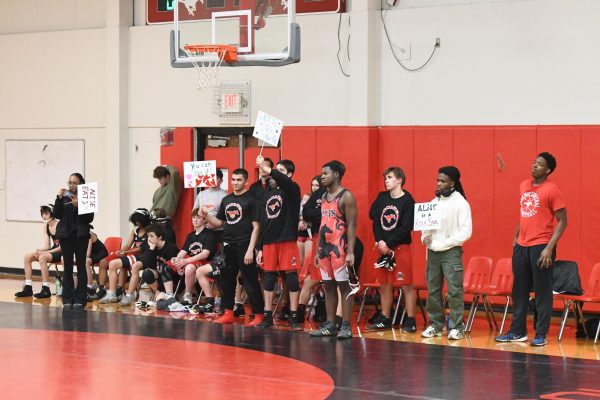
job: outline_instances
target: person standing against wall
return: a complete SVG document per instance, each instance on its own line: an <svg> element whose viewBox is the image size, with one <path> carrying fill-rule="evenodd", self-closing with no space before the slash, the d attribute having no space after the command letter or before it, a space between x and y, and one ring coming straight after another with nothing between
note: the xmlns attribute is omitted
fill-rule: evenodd
<svg viewBox="0 0 600 400"><path fill-rule="evenodd" d="M68 190L63 188L59 189L54 206L54 216L60 220L57 226L57 233L63 257L63 264L64 268L62 301L65 309L69 308L83 310L87 302L87 286L86 257L90 236L90 224L94 218L94 213L78 215L78 206L77 186L86 182L80 173L72 173L68 180ZM75 256L77 267L77 288L74 287L73 272L73 261Z"/></svg>
<svg viewBox="0 0 600 400"><path fill-rule="evenodd" d="M535 289L535 305L538 318L535 327L536 334L530 345L535 346L543 346L547 344L546 336L549 328L552 310L553 295L552 290L552 270L556 257L556 245L567 227L567 214L566 205L561 192L555 183L548 181L548 176L556 169L556 158L549 153L543 152L535 159L532 168L532 179L527 179L520 184L520 219L516 229L513 245L512 267L514 278L512 291L513 307L513 317L509 333L495 337L497 342L522 342L528 340L526 323L530 290Z"/></svg>
<svg viewBox="0 0 600 400"><path fill-rule="evenodd" d="M437 207L441 220L441 227L433 231L423 231L421 239L423 244L427 247L427 270L426 274L428 291L427 308L430 324L422 333L422 337L429 338L443 335L444 311L442 295L442 289L445 278L447 283L447 295L450 311L448 339L457 340L464 337L464 324L463 320L464 304L462 245L471 237L472 229L471 210L460 180L460 172L455 166L444 166L438 170L436 197L432 202L437 203Z"/></svg>
<svg viewBox="0 0 600 400"><path fill-rule="evenodd" d="M172 166L157 166L153 172L153 177L158 180L160 186L154 191L153 200L151 211L157 208L161 208L165 210L167 214L167 218L172 219L176 212L179 199L181 195L183 187L183 183L176 168Z"/></svg>

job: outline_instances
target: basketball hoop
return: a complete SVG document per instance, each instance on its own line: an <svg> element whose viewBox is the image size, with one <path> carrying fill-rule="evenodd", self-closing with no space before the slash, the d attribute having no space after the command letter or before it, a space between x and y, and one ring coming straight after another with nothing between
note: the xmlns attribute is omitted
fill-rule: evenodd
<svg viewBox="0 0 600 400"><path fill-rule="evenodd" d="M185 45L184 49L194 67L198 72L198 82L197 89L202 90L206 88L218 86L219 82L218 77L219 68L224 61L229 64L237 63L237 48L233 46L223 45ZM199 60L194 60L193 57L205 57L205 59Z"/></svg>

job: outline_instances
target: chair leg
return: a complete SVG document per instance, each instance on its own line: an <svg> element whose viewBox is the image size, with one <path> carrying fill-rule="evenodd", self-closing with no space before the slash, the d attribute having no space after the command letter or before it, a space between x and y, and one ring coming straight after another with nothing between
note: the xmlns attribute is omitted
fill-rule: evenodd
<svg viewBox="0 0 600 400"><path fill-rule="evenodd" d="M600 324L599 322L595 337L594 342L595 345L598 341L599 336L600 332Z"/></svg>
<svg viewBox="0 0 600 400"><path fill-rule="evenodd" d="M490 318L493 324L496 331L500 330L499 329L491 303L488 296L484 296L484 300L487 305L487 307L489 311Z"/></svg>
<svg viewBox="0 0 600 400"><path fill-rule="evenodd" d="M362 299L357 318L357 324L359 324L362 316L362 314L366 300L366 298L367 294L370 289L368 286L367 288L365 288L362 294Z"/></svg>
<svg viewBox="0 0 600 400"><path fill-rule="evenodd" d="M570 301L564 301L564 306L562 319L559 332L558 341L561 341L563 333L567 318L568 318L569 308L572 302Z"/></svg>
<svg viewBox="0 0 600 400"><path fill-rule="evenodd" d="M419 290L416 290L416 294L417 302L418 305L424 320L424 327L425 329L428 325L428 317L424 305L423 307L423 303L419 296Z"/></svg>
<svg viewBox="0 0 600 400"><path fill-rule="evenodd" d="M393 324L396 320L402 297L403 292L401 288L398 289L399 293L398 294L398 298L392 321Z"/></svg>
<svg viewBox="0 0 600 400"><path fill-rule="evenodd" d="M575 301L573 304L574 304L574 316L575 314L576 327L581 322L584 332L585 336L588 337L588 333L582 308L582 302Z"/></svg>
<svg viewBox="0 0 600 400"><path fill-rule="evenodd" d="M499 334L502 334L506 319L510 302L510 296L506 296L507 299L501 324Z"/></svg>
<svg viewBox="0 0 600 400"><path fill-rule="evenodd" d="M479 295L475 294L472 301L469 313L467 319L467 325L465 331L470 332L472 327L473 321L477 310Z"/></svg>

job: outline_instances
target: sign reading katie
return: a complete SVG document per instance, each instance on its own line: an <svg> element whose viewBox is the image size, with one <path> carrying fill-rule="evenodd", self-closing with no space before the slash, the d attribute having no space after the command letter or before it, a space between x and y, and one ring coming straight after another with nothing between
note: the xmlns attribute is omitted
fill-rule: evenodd
<svg viewBox="0 0 600 400"><path fill-rule="evenodd" d="M414 211L414 230L416 231L433 230L441 228L441 221L438 208L438 202L431 202L429 203L416 203Z"/></svg>
<svg viewBox="0 0 600 400"><path fill-rule="evenodd" d="M257 117L253 133L253 137L255 137L272 146L278 146L280 137L282 130L284 122L266 113L259 111Z"/></svg>
<svg viewBox="0 0 600 400"><path fill-rule="evenodd" d="M205 187L213 187L217 186L216 169L216 160L211 160L207 161L202 161L184 162L184 188Z"/></svg>
<svg viewBox="0 0 600 400"><path fill-rule="evenodd" d="M93 183L82 184L77 186L78 202L78 214L81 215L86 214L93 213L98 211L98 195L97 182L91 182Z"/></svg>

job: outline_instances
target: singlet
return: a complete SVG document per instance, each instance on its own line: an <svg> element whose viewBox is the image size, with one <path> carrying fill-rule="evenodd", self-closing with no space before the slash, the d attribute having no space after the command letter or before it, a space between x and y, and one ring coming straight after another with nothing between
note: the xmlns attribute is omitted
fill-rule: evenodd
<svg viewBox="0 0 600 400"><path fill-rule="evenodd" d="M141 237L138 233L139 227L134 228L134 236L133 243L130 249L141 248L142 252L149 250L149 247L147 241L148 237L146 232Z"/></svg>
<svg viewBox="0 0 600 400"><path fill-rule="evenodd" d="M346 231L347 227L345 219L339 208L339 202L347 189L343 189L332 201L327 201L327 192L324 193L321 204L321 222L319 234L319 252L318 254L320 259L333 256L340 258L346 254L347 244L347 238Z"/></svg>
<svg viewBox="0 0 600 400"><path fill-rule="evenodd" d="M59 247L59 241L56 237L56 233L55 235L51 234L49 227L49 223L47 223L46 226L47 234L50 238L52 242L51 249L53 249Z"/></svg>

